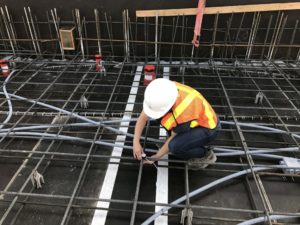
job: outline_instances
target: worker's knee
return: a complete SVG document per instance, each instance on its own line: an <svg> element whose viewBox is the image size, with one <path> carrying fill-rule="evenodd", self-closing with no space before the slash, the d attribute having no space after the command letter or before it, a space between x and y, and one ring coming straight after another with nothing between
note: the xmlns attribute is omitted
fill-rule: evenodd
<svg viewBox="0 0 300 225"><path fill-rule="evenodd" d="M174 139L170 141L168 146L169 148L169 152L171 152L174 156L178 156L183 154L183 150L184 149L180 148L181 144L180 146L176 138L174 138Z"/></svg>

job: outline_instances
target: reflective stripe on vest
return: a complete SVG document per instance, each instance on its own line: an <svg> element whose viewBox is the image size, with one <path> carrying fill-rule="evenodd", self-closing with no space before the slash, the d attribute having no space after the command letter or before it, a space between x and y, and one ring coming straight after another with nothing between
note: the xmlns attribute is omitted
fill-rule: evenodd
<svg viewBox="0 0 300 225"><path fill-rule="evenodd" d="M179 95L175 103L172 108L172 112L166 114L161 121L161 125L165 127L167 130L171 130L171 129L182 123L191 121L190 128L201 126L212 129L216 127L217 123L217 119L216 115L214 111L210 105L202 95L194 89L182 84L175 82L176 85L179 91Z"/></svg>

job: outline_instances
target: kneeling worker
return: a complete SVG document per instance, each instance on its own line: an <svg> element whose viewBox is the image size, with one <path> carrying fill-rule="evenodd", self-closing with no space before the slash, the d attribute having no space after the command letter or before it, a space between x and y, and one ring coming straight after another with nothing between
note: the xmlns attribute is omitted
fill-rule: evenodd
<svg viewBox="0 0 300 225"><path fill-rule="evenodd" d="M133 157L139 160L142 160L143 149L140 143L142 132L149 118L155 119L159 120L161 125L168 131L169 136L163 146L159 149L157 153L151 156L151 161L145 161L145 163L150 163L159 159L170 152L178 159L188 160L188 164L191 169L197 169L204 168L216 161L216 157L212 150L203 146L215 139L219 131L219 123L218 118L212 107L200 93L191 87L167 79L159 78L151 82L146 88L144 96L143 109L137 121L135 128L133 147Z"/></svg>

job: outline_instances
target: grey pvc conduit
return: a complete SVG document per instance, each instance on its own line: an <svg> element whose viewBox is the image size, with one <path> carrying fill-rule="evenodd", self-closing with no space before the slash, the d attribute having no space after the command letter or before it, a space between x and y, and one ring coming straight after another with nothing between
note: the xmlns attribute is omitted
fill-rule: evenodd
<svg viewBox="0 0 300 225"><path fill-rule="evenodd" d="M284 156L275 155L271 154L259 153L254 153L256 154L249 152L248 153L248 154L258 157L268 158L281 160L282 158L283 160ZM216 156L220 157L224 156L222 157L231 156L241 156L245 154L245 152L241 151L239 152L237 152L229 154L223 155L222 153L220 154L216 154Z"/></svg>
<svg viewBox="0 0 300 225"><path fill-rule="evenodd" d="M257 150L253 150L248 152L248 154L259 156L263 156L259 154L264 154L263 157L274 158L281 159L285 156L269 155L267 153L289 152L293 152L298 150L298 148L296 147L288 147L286 148L271 149ZM0 134L2 133L20 131L35 129L43 129L51 127L61 127L61 125L59 124L53 124L49 125L42 125L23 127L19 127L11 129L9 128L0 130ZM217 147L215 150L218 151L218 150L224 152L222 153L218 153L215 155L220 156L234 156L246 154L242 151L237 149L234 149L236 150ZM87 123L74 123L70 124L66 124L66 126L96 126L95 124ZM125 120L118 120L114 121L102 121L101 124L103 124L125 122ZM147 150L150 152L155 152L155 150L149 149ZM135 121L133 120L126 120L126 122ZM30 132L26 134L30 135ZM35 135L36 137L36 132Z"/></svg>
<svg viewBox="0 0 300 225"><path fill-rule="evenodd" d="M102 126L107 129L119 134L121 134L132 137L134 136L132 134L123 132L109 126L104 125L104 123L109 121L98 122L68 111L48 104L28 99L17 95L0 92L0 94L7 94L15 98L33 103L34 104L35 103L43 106L75 117L85 121L95 126ZM266 127L264 126L257 125L246 123L237 123L241 126L244 126L257 128L262 129L279 132L281 133L285 133L293 135L295 137L300 138L300 136L295 134L289 133L285 131L279 129ZM37 126L25 127L10 129L4 129L0 130L0 132L18 130L37 129L44 128L48 128L51 126L47 125L39 125ZM269 155L264 154L263 156L265 157L276 158L280 159L283 157L279 156ZM234 125L236 123L229 121L221 121L221 123L226 124ZM244 153L240 153L234 152L236 153L231 153L227 156L240 155ZM156 142L160 140L157 139L149 138L149 140ZM101 143L105 143L110 145L111 146L113 145L110 143L105 142L101 142ZM124 148L128 149L130 147L128 146L124 146ZM34 136L37 136L37 133L34 133ZM149 150L152 151L156 151L154 150ZM30 134L30 132L26 134ZM85 123L82 124L86 125ZM132 121L134 120L129 120ZM225 154L227 153L222 153Z"/></svg>
<svg viewBox="0 0 300 225"><path fill-rule="evenodd" d="M5 80L2 87L3 91L4 94L8 103L9 108L9 112L7 117L6 118L3 122L1 126L0 124L0 129L2 129L5 124L11 119L13 111L12 104L8 93L7 92L6 87L6 83L8 83L8 82L11 77L15 72L15 70L13 70L8 76Z"/></svg>
<svg viewBox="0 0 300 225"><path fill-rule="evenodd" d="M296 147L291 147L287 148L283 148L264 150L256 150L248 151L247 153L251 155L261 156L262 153L264 157L268 157L281 159L285 157L284 156L274 155L268 155L268 153L272 153L287 152L294 152L298 150L298 151L300 150ZM233 156L244 155L245 153L244 151L236 149L235 150L220 148L215 148L214 151L219 151L224 152L226 153L216 153L217 156Z"/></svg>
<svg viewBox="0 0 300 225"><path fill-rule="evenodd" d="M30 132L11 132L8 134L4 133L0 133L0 137L6 136L24 136L29 135L27 136L43 137L47 137L52 139L50 140L55 140L53 139L60 140L75 141L79 141L89 143L93 143L93 140L77 137L64 135L60 135L48 133ZM134 148L131 146L123 145L112 143L101 141L95 141L96 144L105 146L114 147L118 147L120 148L132 150ZM148 152L157 152L157 150L146 148L148 149L144 149Z"/></svg>
<svg viewBox="0 0 300 225"><path fill-rule="evenodd" d="M250 174L252 172L251 169L245 169L247 170L240 171L229 175L212 182L200 188L193 191L188 194L189 198L190 198L201 193L214 187L220 184L230 180L234 178L239 177L246 174ZM147 225L151 223L152 222L163 213L172 208L171 206L167 206L169 207L165 207L158 211L142 223L142 225ZM170 205L176 205L181 203L187 199L187 196L185 195L170 203ZM253 168L253 170L254 172L273 169L275 168L270 168L260 167L262 168L256 167L258 168ZM283 168L285 167L280 167Z"/></svg>
<svg viewBox="0 0 300 225"><path fill-rule="evenodd" d="M71 141L77 141L89 143L92 143L93 141L88 139L77 137L65 135L60 135L48 133L30 132L11 132L8 134L4 133L0 133L0 137L6 136L26 136L43 137L47 137L52 139ZM285 157L283 156L268 154L264 154L270 152L262 150L258 150L256 151L251 151L248 153L257 157L269 158L276 159L280 160L281 159ZM236 156L246 154L241 150L234 150L230 149L218 148L218 151L228 152L226 153L216 153L217 156ZM116 144L102 141L95 141L96 144L105 146L116 147L132 150L133 148L132 146ZM157 150L148 148L144 150L147 152L157 152Z"/></svg>
<svg viewBox="0 0 300 225"><path fill-rule="evenodd" d="M66 110L44 103L38 101L32 100L16 95L12 94L7 94L10 96L16 98L16 99L25 101L30 102L30 103L39 105L52 109L56 111L61 112L68 115L82 120L86 122L90 123L94 125L99 126L99 125L113 132L127 136L131 137L135 136L133 134L127 133L111 127L103 124L104 123L94 121L83 116L81 116L75 113L72 113ZM164 142L157 139L149 138L146 139L155 142ZM0 92L0 94L5 94L2 92ZM144 138L143 136L142 139Z"/></svg>
<svg viewBox="0 0 300 225"><path fill-rule="evenodd" d="M281 133L285 133L297 138L300 139L300 135L294 134L296 133L289 132L275 128L268 127L255 124L245 123L238 123L240 122L236 123L241 126L244 126L249 127L262 129L272 131ZM222 124L226 124L233 125L235 124L235 122L229 121L221 121Z"/></svg>
<svg viewBox="0 0 300 225"><path fill-rule="evenodd" d="M12 94L8 94L8 95L20 100L31 102L31 103L40 105L66 114L80 119L98 126L98 125L102 126L107 129L119 134L121 134L132 137L134 136L132 134L120 131L119 130L105 125L100 122L95 121L79 115L75 113L72 113L66 110L44 103L32 100L16 95ZM261 129L277 132L281 133L285 133L292 136L300 139L300 135L299 135L289 132L275 128L271 128L269 127L246 123L238 123L238 125L243 126ZM235 125L235 122L229 121L221 121L222 125L223 124ZM147 138L148 140L156 142L164 142L157 139L149 138ZM0 92L0 94L5 94L2 92Z"/></svg>
<svg viewBox="0 0 300 225"><path fill-rule="evenodd" d="M60 108L44 103L28 99L17 95L0 92L0 94L5 94L5 96L8 96L8 100L10 95L11 96L17 99L26 101L46 107L66 114L80 119L89 123L95 126L102 126L105 128L118 134L121 134L132 137L134 136L132 134L123 132L119 130L103 124L106 124L103 122L97 122L93 120L87 118ZM298 138L300 138L300 136L299 135L290 133L279 129L262 126L253 124L245 123L238 123L240 126L244 126L257 128L262 129L279 132L282 133L286 133ZM20 128L10 129L5 129L5 130L6 131L10 132L13 130L25 130L35 128L35 129L44 128L48 128L51 126L47 125L40 125L36 126L26 127ZM283 157L281 156L269 155L265 154L263 155L255 154L258 156L281 159ZM221 123L226 124L234 125L236 123L229 121L221 121ZM234 152L236 153L231 153L227 156L240 155L244 153L240 153ZM98 142L104 144L102 145L114 146L113 144L105 142ZM154 142L158 142L161 140L150 138L147 139ZM132 149L132 147L130 146L124 146L125 149ZM71 138L73 137L68 136L67 140L76 140ZM37 136L38 134L39 133L35 132L34 131L33 136ZM156 150L148 149L148 151L153 152ZM4 131L4 129L0 130L0 132ZM27 135L30 135L30 132L28 132ZM5 86L4 84L3 88L4 90ZM42 136L41 134L38 135ZM80 139L83 140L85 139Z"/></svg>
<svg viewBox="0 0 300 225"><path fill-rule="evenodd" d="M138 120L136 119L129 119L131 120L125 119L127 120L117 120L105 121L97 122L96 121L97 125L89 123L79 123L61 124L54 124L40 125L28 126L22 127L8 128L4 129L0 129L0 133L3 133L13 131L22 131L38 129L43 129L61 127L95 127L101 124L109 124L125 122L132 122Z"/></svg>
<svg viewBox="0 0 300 225"><path fill-rule="evenodd" d="M236 225L251 225L263 222L267 222L268 221L268 217L264 216L265 217L260 217L248 220L238 224ZM294 216L278 215L271 215L270 214L269 219L273 220L284 219L289 219L296 218L300 217L300 216Z"/></svg>
<svg viewBox="0 0 300 225"><path fill-rule="evenodd" d="M40 125L28 126L22 127L8 128L4 129L0 129L0 133L11 131L21 131L39 129L53 128L60 127L95 127L99 125L100 125L100 123L97 125L89 123L72 123L68 124L54 124ZM101 124L108 124L114 123L125 122L132 122L129 120L120 120L116 121L101 121ZM134 121L133 119L132 121Z"/></svg>

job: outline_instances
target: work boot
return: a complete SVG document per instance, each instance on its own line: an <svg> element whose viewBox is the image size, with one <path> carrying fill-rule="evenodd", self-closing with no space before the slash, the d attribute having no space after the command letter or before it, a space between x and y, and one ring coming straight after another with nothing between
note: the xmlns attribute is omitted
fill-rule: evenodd
<svg viewBox="0 0 300 225"><path fill-rule="evenodd" d="M197 170L205 168L209 165L215 163L217 159L216 155L214 154L213 150L209 150L204 157L200 158L195 158L188 160L188 167L192 170Z"/></svg>

